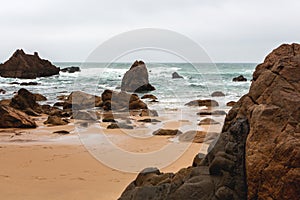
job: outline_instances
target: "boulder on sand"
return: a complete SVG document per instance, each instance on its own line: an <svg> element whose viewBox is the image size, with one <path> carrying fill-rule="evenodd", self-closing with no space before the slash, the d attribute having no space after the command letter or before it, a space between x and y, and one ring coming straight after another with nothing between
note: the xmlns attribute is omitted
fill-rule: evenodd
<svg viewBox="0 0 300 200"><path fill-rule="evenodd" d="M211 107L215 107L219 106L218 102L214 100L206 99L208 100L194 100L189 102L184 105L189 106L204 106Z"/></svg>
<svg viewBox="0 0 300 200"><path fill-rule="evenodd" d="M10 59L3 64L0 64L0 76L10 78L19 78L34 79L38 77L45 77L54 75L59 74L60 69L53 65L47 60L41 59L38 54L35 51L34 55L25 54L23 50L21 49L15 52Z"/></svg>
<svg viewBox="0 0 300 200"><path fill-rule="evenodd" d="M72 109L76 110L85 109L91 108L98 107L101 105L102 105L102 101L101 97L95 96L97 95L93 95L80 91L74 91L69 95L63 104L63 108L66 109Z"/></svg>
<svg viewBox="0 0 300 200"><path fill-rule="evenodd" d="M152 133L153 135L166 136L173 136L178 135L183 133L179 130L177 129L159 129L157 130Z"/></svg>
<svg viewBox="0 0 300 200"><path fill-rule="evenodd" d="M10 106L14 108L22 111L30 115L36 116L37 115L41 113L42 113L42 111L41 107L36 101L36 95L23 88L22 87L12 99L11 98Z"/></svg>
<svg viewBox="0 0 300 200"><path fill-rule="evenodd" d="M132 110L147 109L147 105L141 100L139 98L136 94L131 94L121 91L122 92L117 92L110 90L106 90L102 93L101 97L103 102L103 109L107 111L110 110L121 110L125 111Z"/></svg>
<svg viewBox="0 0 300 200"><path fill-rule="evenodd" d="M61 117L55 116L48 116L48 119L43 123L46 124L57 126L62 125L66 125L70 122L68 120L60 118Z"/></svg>
<svg viewBox="0 0 300 200"><path fill-rule="evenodd" d="M121 85L121 91L132 92L141 92L152 91L156 89L149 83L149 81L148 72L145 63L142 61L135 61L131 67L125 74L123 77Z"/></svg>
<svg viewBox="0 0 300 200"><path fill-rule="evenodd" d="M23 112L6 105L0 105L0 128L33 128L37 127L37 126L34 120L29 117L28 115Z"/></svg>

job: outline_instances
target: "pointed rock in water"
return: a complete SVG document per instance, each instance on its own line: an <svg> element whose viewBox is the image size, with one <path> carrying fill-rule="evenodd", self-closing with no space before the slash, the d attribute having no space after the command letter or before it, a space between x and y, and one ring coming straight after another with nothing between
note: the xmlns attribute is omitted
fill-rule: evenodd
<svg viewBox="0 0 300 200"><path fill-rule="evenodd" d="M149 83L149 78L147 69L145 63L142 61L135 61L131 67L130 70L127 71L123 77L121 85L121 91L134 92L141 92L152 91L156 89Z"/></svg>
<svg viewBox="0 0 300 200"><path fill-rule="evenodd" d="M172 79L176 79L180 78L183 79L183 77L176 72L172 73Z"/></svg>
<svg viewBox="0 0 300 200"><path fill-rule="evenodd" d="M0 105L0 128L33 128L37 127L37 126L34 120L29 117L28 115L23 112L6 105Z"/></svg>
<svg viewBox="0 0 300 200"><path fill-rule="evenodd" d="M137 185L136 180L131 183L121 195L120 200L153 199L159 200L172 199L191 199L204 200L227 199L233 200L250 199L300 199L299 189L300 181L300 135L300 43L291 45L282 45L267 56L264 62L256 67L249 93L243 96L229 112L225 120L222 132L218 140L214 140L209 147L207 155L194 162L193 167L181 169L177 174L171 174L171 179L166 178L164 173L158 173L154 176L142 178Z"/></svg>
<svg viewBox="0 0 300 200"><path fill-rule="evenodd" d="M47 60L41 59L38 54L35 51L34 55L25 54L23 50L22 49L20 50L16 50L16 51L9 60L4 63L5 64L0 64L0 76L8 78L19 78L34 79L38 77L45 77L54 75L59 74L60 69L53 65Z"/></svg>

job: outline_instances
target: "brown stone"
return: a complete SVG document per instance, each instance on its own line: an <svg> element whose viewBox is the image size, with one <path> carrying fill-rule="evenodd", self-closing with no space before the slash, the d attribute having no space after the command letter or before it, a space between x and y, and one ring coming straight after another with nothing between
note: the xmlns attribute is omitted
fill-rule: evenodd
<svg viewBox="0 0 300 200"><path fill-rule="evenodd" d="M37 127L37 126L34 120L29 117L28 115L23 112L13 108L7 105L0 105L0 128L33 128Z"/></svg>
<svg viewBox="0 0 300 200"><path fill-rule="evenodd" d="M152 91L156 89L149 83L148 72L148 71L144 62L142 61L135 61L131 67L130 70L127 71L123 77L121 85L121 91L133 92L137 92Z"/></svg>
<svg viewBox="0 0 300 200"><path fill-rule="evenodd" d="M54 75L59 74L60 69L53 65L47 60L41 59L36 52L34 55L25 54L23 50L16 50L16 51L9 60L4 63L5 64L0 64L0 76L4 77L15 78L19 78L34 79L38 77L45 77Z"/></svg>

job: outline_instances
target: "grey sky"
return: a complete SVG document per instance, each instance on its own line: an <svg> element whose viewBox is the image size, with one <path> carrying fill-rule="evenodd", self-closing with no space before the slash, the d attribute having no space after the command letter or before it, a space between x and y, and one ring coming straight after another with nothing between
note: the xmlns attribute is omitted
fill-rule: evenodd
<svg viewBox="0 0 300 200"><path fill-rule="evenodd" d="M132 29L145 28L163 28L178 32L187 36L203 47L214 62L261 62L267 53L282 43L300 42L300 0L287 0L283 1L275 0L253 0L249 1L237 0L158 0L81 0L26 0L2 1L0 5L0 23L1 27L0 38L1 49L0 54L0 62L6 61L17 48L21 48L30 53L38 51L41 56L53 61L84 61L96 47L113 36Z"/></svg>

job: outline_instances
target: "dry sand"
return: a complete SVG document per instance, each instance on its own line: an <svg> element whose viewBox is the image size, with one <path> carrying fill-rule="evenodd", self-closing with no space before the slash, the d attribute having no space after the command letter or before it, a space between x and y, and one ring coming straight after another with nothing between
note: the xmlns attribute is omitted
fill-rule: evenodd
<svg viewBox="0 0 300 200"><path fill-rule="evenodd" d="M38 200L42 199L87 200L103 200L117 199L128 184L135 179L137 173L131 173L119 171L113 168L108 167L96 159L88 150L92 145L83 146L81 142L85 142L81 134L81 141L78 135L74 129L74 123L66 126L45 127L40 123L40 127L36 129L10 129L0 130L0 189L1 199L7 199L11 200L22 199ZM147 137L132 137L131 133L118 130L103 131L103 136L108 136L110 142L113 142L116 147L134 153L158 152L166 146L171 145L175 149L183 154L171 164L161 169L164 172L175 172L184 167L190 166L195 156L201 149L205 145L192 143L185 151L186 144L183 144L170 141L170 137L163 136ZM126 164L126 158L113 158L110 153L114 152L108 145L97 145L98 154L107 158L109 157L118 163ZM177 128L189 122L172 121L164 124L166 128L174 127ZM157 162L152 165L163 166L165 159L160 158L156 153L154 159ZM65 135L51 134L56 130L67 130L71 131L71 135ZM220 131L222 124L209 127L216 131ZM97 132L101 126L87 129L88 132ZM43 116L38 122L45 120ZM208 130L208 126L204 126L204 130ZM138 171L133 166L132 171ZM146 166L149 166L145 160Z"/></svg>

